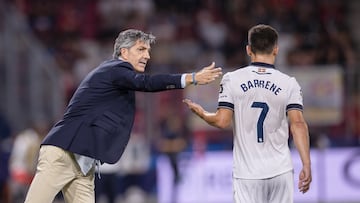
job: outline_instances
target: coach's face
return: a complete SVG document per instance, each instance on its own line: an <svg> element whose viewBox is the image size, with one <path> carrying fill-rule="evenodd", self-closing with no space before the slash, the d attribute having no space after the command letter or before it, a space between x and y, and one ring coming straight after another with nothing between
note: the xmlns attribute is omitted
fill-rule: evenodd
<svg viewBox="0 0 360 203"><path fill-rule="evenodd" d="M142 41L138 40L139 41L136 41L135 45L130 48L122 48L121 51L121 56L124 60L128 62L134 67L135 71L140 72L144 72L147 62L150 58L150 45Z"/></svg>

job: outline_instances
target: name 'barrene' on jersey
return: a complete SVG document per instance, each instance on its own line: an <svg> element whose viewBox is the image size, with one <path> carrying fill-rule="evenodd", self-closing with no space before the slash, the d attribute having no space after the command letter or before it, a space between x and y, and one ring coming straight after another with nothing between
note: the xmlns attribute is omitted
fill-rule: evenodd
<svg viewBox="0 0 360 203"><path fill-rule="evenodd" d="M253 88L263 88L268 90L272 92L276 95L277 95L281 92L282 88L281 88L277 85L271 81L267 80L263 80L253 79L254 80L249 80L246 82L241 84L240 86L243 91L244 92L245 92Z"/></svg>

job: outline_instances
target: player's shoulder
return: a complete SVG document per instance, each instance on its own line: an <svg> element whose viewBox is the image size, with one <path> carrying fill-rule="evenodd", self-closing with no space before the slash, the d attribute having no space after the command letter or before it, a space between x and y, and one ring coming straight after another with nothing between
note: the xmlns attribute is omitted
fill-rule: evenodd
<svg viewBox="0 0 360 203"><path fill-rule="evenodd" d="M251 71L250 68L252 66L246 65L236 68L235 69L235 70L229 71L223 75L225 76L223 77L227 76L225 77L229 77L241 75L247 74L246 73Z"/></svg>
<svg viewBox="0 0 360 203"><path fill-rule="evenodd" d="M285 72L287 71L282 71L277 69L276 72L276 78L284 83L285 83L290 87L299 86L299 84L295 76L290 73Z"/></svg>
<svg viewBox="0 0 360 203"><path fill-rule="evenodd" d="M283 77L281 78L286 79L290 80L294 79L294 77L284 71L278 69L274 69L273 72L274 73L278 76L276 77Z"/></svg>

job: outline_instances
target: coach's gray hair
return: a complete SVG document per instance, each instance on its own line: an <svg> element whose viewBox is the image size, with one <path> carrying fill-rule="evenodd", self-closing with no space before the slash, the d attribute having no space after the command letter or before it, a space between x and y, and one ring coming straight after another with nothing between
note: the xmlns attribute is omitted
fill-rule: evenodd
<svg viewBox="0 0 360 203"><path fill-rule="evenodd" d="M120 50L122 49L120 48L130 48L139 40L148 44L153 44L155 41L155 37L154 35L145 33L139 30L132 29L128 29L119 33L119 34L115 41L114 47L113 58L118 58L121 54Z"/></svg>

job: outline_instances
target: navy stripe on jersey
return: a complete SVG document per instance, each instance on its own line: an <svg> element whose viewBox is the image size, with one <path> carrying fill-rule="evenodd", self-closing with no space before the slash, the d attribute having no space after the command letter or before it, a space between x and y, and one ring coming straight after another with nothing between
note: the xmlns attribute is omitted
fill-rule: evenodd
<svg viewBox="0 0 360 203"><path fill-rule="evenodd" d="M219 102L218 105L218 107L231 109L232 111L234 108L234 104L227 102Z"/></svg>
<svg viewBox="0 0 360 203"><path fill-rule="evenodd" d="M303 106L299 104L291 104L287 105L286 109L287 111L290 110L295 109L299 110L303 110Z"/></svg>

